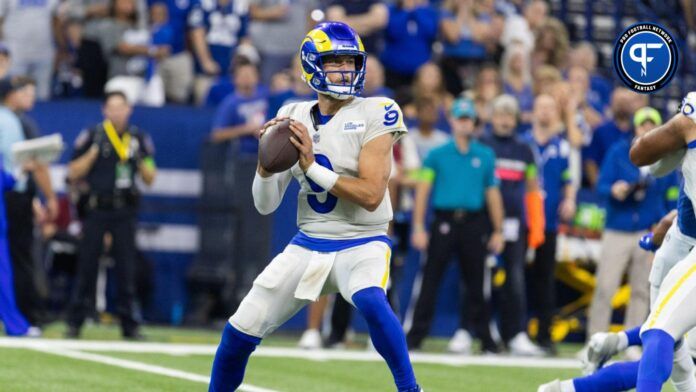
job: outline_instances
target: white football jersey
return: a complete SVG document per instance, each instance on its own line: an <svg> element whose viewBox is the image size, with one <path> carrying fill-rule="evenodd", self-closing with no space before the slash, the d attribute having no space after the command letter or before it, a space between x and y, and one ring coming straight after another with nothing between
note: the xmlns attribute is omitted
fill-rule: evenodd
<svg viewBox="0 0 696 392"><path fill-rule="evenodd" d="M306 126L313 141L315 158L317 163L332 170L342 176L358 177L358 163L361 150L364 145L378 136L389 133L394 134L394 141L407 132L399 106L392 99L379 97L364 98L356 97L337 112L327 124L318 126L318 131L314 128L311 116L311 109L318 101L292 103L282 107L277 116L286 116L301 122ZM368 237L386 234L388 224L392 217L392 210L388 189L378 209L371 212L350 201L338 198L307 179L298 164L289 169L301 186L298 196L297 222L299 229L310 237L330 239L344 239Z"/></svg>

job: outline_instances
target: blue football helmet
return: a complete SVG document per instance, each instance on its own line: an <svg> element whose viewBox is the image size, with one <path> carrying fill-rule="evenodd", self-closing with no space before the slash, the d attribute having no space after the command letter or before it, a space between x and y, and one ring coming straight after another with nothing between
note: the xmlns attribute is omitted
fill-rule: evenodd
<svg viewBox="0 0 696 392"><path fill-rule="evenodd" d="M345 23L339 22L324 22L319 24L307 34L301 45L300 53L302 68L302 78L312 89L321 94L325 94L338 99L346 99L360 94L364 87L365 77L366 53L361 40L357 33ZM333 56L348 55L355 57L355 71L324 71L322 58L329 55ZM351 83L343 84L330 83L327 73L339 73L343 75L351 74Z"/></svg>

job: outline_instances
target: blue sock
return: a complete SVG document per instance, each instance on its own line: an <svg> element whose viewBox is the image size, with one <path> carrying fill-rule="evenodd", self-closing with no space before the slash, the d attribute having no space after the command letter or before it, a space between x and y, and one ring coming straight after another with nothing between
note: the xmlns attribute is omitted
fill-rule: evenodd
<svg viewBox="0 0 696 392"><path fill-rule="evenodd" d="M235 329L231 324L227 323L223 332L221 341L217 350L213 364L209 392L235 391L242 382L245 370L249 357L261 340L260 338L248 335Z"/></svg>
<svg viewBox="0 0 696 392"><path fill-rule="evenodd" d="M641 337L643 342L643 354L640 363L637 381L637 392L657 392L661 391L662 386L668 379L671 373L673 362L675 340L666 332L658 329L652 329L643 333Z"/></svg>
<svg viewBox="0 0 696 392"><path fill-rule="evenodd" d="M641 327L639 326L632 329L626 330L623 332L627 335L628 339L628 346L638 346L642 344L642 342L640 336L640 331Z"/></svg>
<svg viewBox="0 0 696 392"><path fill-rule="evenodd" d="M352 297L353 302L367 322L370 336L375 348L386 361L393 375L398 391L403 392L415 392L419 390L410 360L403 330L393 311L389 305L384 291L376 286L357 291Z"/></svg>
<svg viewBox="0 0 696 392"><path fill-rule="evenodd" d="M616 363L601 369L589 376L573 379L573 382L576 392L615 392L629 390L635 388L638 373L639 361L633 362L624 362Z"/></svg>

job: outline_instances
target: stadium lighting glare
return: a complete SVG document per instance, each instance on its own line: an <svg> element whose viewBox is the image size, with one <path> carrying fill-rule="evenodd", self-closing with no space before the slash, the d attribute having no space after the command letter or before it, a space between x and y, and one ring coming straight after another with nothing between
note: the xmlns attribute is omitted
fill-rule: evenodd
<svg viewBox="0 0 696 392"><path fill-rule="evenodd" d="M325 14L322 10L318 9L316 9L312 11L310 15L311 19L316 22L320 22L324 20L325 16Z"/></svg>

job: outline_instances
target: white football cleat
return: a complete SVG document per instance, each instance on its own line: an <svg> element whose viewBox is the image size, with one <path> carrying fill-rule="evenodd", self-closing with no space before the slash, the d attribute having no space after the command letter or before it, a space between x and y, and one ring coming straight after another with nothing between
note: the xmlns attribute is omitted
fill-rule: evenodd
<svg viewBox="0 0 696 392"><path fill-rule="evenodd" d="M376 353L377 351L371 338L368 337L368 339L366 345L366 351L369 352L374 352Z"/></svg>
<svg viewBox="0 0 696 392"><path fill-rule="evenodd" d="M537 392L560 392L562 391L561 386L561 382L558 378L548 383L542 385L538 387Z"/></svg>
<svg viewBox="0 0 696 392"><path fill-rule="evenodd" d="M41 328L34 326L30 326L25 334L20 336L31 338L37 338L42 336L42 332Z"/></svg>
<svg viewBox="0 0 696 392"><path fill-rule="evenodd" d="M520 356L541 357L545 355L544 351L530 340L526 333L520 332L511 339L508 346L512 355Z"/></svg>
<svg viewBox="0 0 696 392"><path fill-rule="evenodd" d="M30 326L27 332L27 336L30 337L41 337L42 335L42 330L40 327L34 326Z"/></svg>
<svg viewBox="0 0 696 392"><path fill-rule="evenodd" d="M321 335L319 331L315 329L306 329L298 343L298 347L305 349L311 350L316 349L320 349L322 346L322 340Z"/></svg>
<svg viewBox="0 0 696 392"><path fill-rule="evenodd" d="M462 329L458 329L454 335L449 342L447 347L449 352L461 354L470 354L472 345L472 339L470 335L466 330Z"/></svg>
<svg viewBox="0 0 696 392"><path fill-rule="evenodd" d="M620 339L617 333L608 333L600 332L592 335L588 343L585 355L582 359L582 366L583 374L586 375L592 374L599 369L603 367L606 362L613 356L619 352L619 347Z"/></svg>

